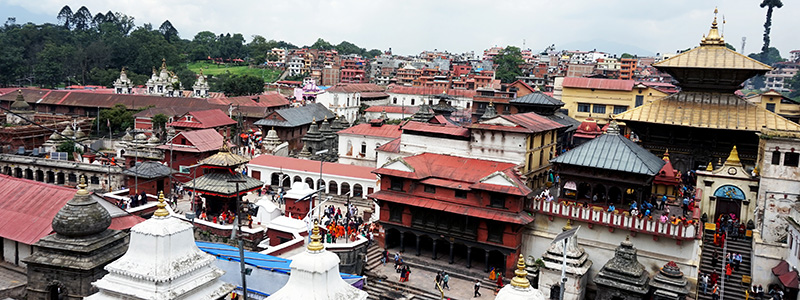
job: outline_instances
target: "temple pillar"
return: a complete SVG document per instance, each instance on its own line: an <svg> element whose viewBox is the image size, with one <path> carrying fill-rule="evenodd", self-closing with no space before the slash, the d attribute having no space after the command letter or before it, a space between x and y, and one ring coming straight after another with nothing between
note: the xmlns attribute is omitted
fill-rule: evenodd
<svg viewBox="0 0 800 300"><path fill-rule="evenodd" d="M454 260L454 243L452 242L450 242L449 260L449 264L453 264Z"/></svg>
<svg viewBox="0 0 800 300"><path fill-rule="evenodd" d="M489 272L490 269L489 264L489 252L488 250L484 250L485 252L485 272Z"/></svg>
<svg viewBox="0 0 800 300"><path fill-rule="evenodd" d="M402 231L400 234L400 250L401 252L405 252L405 248L404 247L405 243L404 242L404 237L405 235Z"/></svg>
<svg viewBox="0 0 800 300"><path fill-rule="evenodd" d="M435 260L437 259L437 251L436 253L437 240L433 240L433 248L432 246L433 252L432 259Z"/></svg>
<svg viewBox="0 0 800 300"><path fill-rule="evenodd" d="M467 263L466 268L471 268L471 253L472 247L468 246L467 249L467 255L466 259Z"/></svg>
<svg viewBox="0 0 800 300"><path fill-rule="evenodd" d="M420 256L421 252L420 251L420 237L418 234L416 237L416 256Z"/></svg>

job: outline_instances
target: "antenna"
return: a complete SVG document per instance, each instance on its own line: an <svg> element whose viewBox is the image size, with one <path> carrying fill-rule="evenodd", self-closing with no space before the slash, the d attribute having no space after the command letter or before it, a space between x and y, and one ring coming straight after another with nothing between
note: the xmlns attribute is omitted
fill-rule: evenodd
<svg viewBox="0 0 800 300"><path fill-rule="evenodd" d="M743 53L744 53L744 49L746 44L746 37L742 37L742 42L741 46L742 44L740 51L738 52Z"/></svg>
<svg viewBox="0 0 800 300"><path fill-rule="evenodd" d="M722 17L723 18L722 25L722 31L721 36L724 37L725 27L726 22L724 13Z"/></svg>

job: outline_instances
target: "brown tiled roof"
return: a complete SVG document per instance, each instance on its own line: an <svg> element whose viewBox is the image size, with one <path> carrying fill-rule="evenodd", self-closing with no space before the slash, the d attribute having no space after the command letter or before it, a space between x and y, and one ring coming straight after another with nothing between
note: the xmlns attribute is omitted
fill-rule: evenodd
<svg viewBox="0 0 800 300"><path fill-rule="evenodd" d="M236 124L236 122L230 118L222 111L218 109L213 109L209 110L193 111L187 113L195 118L191 121L178 121L167 124L168 126L177 127L200 128L204 129L207 128L213 128Z"/></svg>
<svg viewBox="0 0 800 300"><path fill-rule="evenodd" d="M196 152L200 153L219 150L222 147L224 138L214 129L202 129L200 130L184 131L175 136L171 141L164 145L157 146L158 149L188 152ZM180 137L184 137L190 145L182 145L176 142Z"/></svg>
<svg viewBox="0 0 800 300"><path fill-rule="evenodd" d="M659 99L623 113L613 116L615 120L626 121L632 121L714 129L757 131L764 127L771 129L790 130L800 130L799 125L763 108L748 102L732 94L728 94L705 92L682 92Z"/></svg>
<svg viewBox="0 0 800 300"><path fill-rule="evenodd" d="M373 124L363 123L358 125L344 129L338 132L339 135L344 134L359 135L379 137L390 138L399 138L402 132L400 129L400 125L389 125L389 124L378 126L371 126Z"/></svg>

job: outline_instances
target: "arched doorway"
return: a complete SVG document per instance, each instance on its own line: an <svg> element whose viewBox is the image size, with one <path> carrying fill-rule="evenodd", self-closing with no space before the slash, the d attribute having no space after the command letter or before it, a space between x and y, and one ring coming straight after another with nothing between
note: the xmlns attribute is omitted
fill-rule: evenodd
<svg viewBox="0 0 800 300"><path fill-rule="evenodd" d="M46 183L50 183L51 184L55 182L56 178L55 173L52 171L48 171L44 174L46 174L46 178L45 179Z"/></svg>
<svg viewBox="0 0 800 300"><path fill-rule="evenodd" d="M44 177L44 172L41 170L36 170L35 173L35 180L41 182L43 182L45 180Z"/></svg>
<svg viewBox="0 0 800 300"><path fill-rule="evenodd" d="M317 182L317 188L318 190L322 190L323 193L326 193L326 189L324 180L320 179L318 179Z"/></svg>
<svg viewBox="0 0 800 300"><path fill-rule="evenodd" d="M65 183L65 174L62 172L58 172L56 176L56 184L60 185L64 185Z"/></svg>
<svg viewBox="0 0 800 300"><path fill-rule="evenodd" d="M583 182L582 182L578 184L577 189L577 199L580 199L591 200L591 185L587 183Z"/></svg>
<svg viewBox="0 0 800 300"><path fill-rule="evenodd" d="M280 186L280 177L279 173L273 173L271 174L270 185L276 187Z"/></svg>
<svg viewBox="0 0 800 300"><path fill-rule="evenodd" d="M3 169L3 174L11 176L12 174L12 169L8 166L4 166Z"/></svg>
<svg viewBox="0 0 800 300"><path fill-rule="evenodd" d="M34 179L33 170L29 169L25 169L24 174L25 172L25 179L32 180Z"/></svg>
<svg viewBox="0 0 800 300"><path fill-rule="evenodd" d="M294 176L294 177L292 181L293 183L296 182L302 182L302 178L299 176Z"/></svg>
<svg viewBox="0 0 800 300"><path fill-rule="evenodd" d="M619 187L613 186L615 187L610 187L608 191L608 196L609 202L614 203L621 203L622 197L622 192Z"/></svg>
<svg viewBox="0 0 800 300"><path fill-rule="evenodd" d="M596 184L592 192L593 192L592 199L593 202L602 203L606 203L608 202L607 195L605 187L601 184Z"/></svg>
<svg viewBox="0 0 800 300"><path fill-rule="evenodd" d="M66 294L66 292L64 288L58 283L51 283L51 284L47 286L46 291L47 289L47 299L50 300L59 300L63 299Z"/></svg>
<svg viewBox="0 0 800 300"><path fill-rule="evenodd" d="M338 186L336 182L332 180L329 183L329 189L328 193L336 195L338 195Z"/></svg>
<svg viewBox="0 0 800 300"><path fill-rule="evenodd" d="M353 187L353 197L363 197L363 189L361 185L359 184L354 184Z"/></svg>
<svg viewBox="0 0 800 300"><path fill-rule="evenodd" d="M716 199L715 213L712 220L714 220L723 214L734 214L737 218L741 218L741 202L746 200L744 192L739 188L733 185L723 185L715 190L714 194L713 194Z"/></svg>
<svg viewBox="0 0 800 300"><path fill-rule="evenodd" d="M74 173L69 173L68 178L67 180L69 184L77 183L77 175Z"/></svg>
<svg viewBox="0 0 800 300"><path fill-rule="evenodd" d="M350 187L348 183L347 182L343 182L342 184L341 182L341 195L349 196L350 191Z"/></svg>
<svg viewBox="0 0 800 300"><path fill-rule="evenodd" d="M14 167L14 174L13 176L17 178L22 178L23 174L22 173L22 169L20 167L16 167L15 169Z"/></svg>
<svg viewBox="0 0 800 300"><path fill-rule="evenodd" d="M496 250L493 250L489 251L489 267L494 267L496 271L501 272L505 272L506 270L506 255Z"/></svg>
<svg viewBox="0 0 800 300"><path fill-rule="evenodd" d="M307 184L310 189L315 189L314 182L313 178L307 177L304 182Z"/></svg>
<svg viewBox="0 0 800 300"><path fill-rule="evenodd" d="M394 228L391 228L386 231L386 248L389 249L400 245L400 235L401 235L400 231Z"/></svg>

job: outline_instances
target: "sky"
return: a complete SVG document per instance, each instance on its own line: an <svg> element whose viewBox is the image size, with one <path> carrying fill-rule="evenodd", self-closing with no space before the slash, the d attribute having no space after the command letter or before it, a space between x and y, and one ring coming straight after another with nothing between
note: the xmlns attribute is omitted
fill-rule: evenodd
<svg viewBox="0 0 800 300"><path fill-rule="evenodd" d="M414 55L426 50L446 50L452 53L473 51L477 54L490 47L511 45L539 52L554 43L559 50L596 50L614 53L629 52L644 55L667 53L696 46L709 29L715 7L719 7L719 22L725 17L724 32L726 40L741 52L742 38L747 37L744 53L760 52L766 10L759 7L761 0L675 0L665 1L643 0L571 0L567 1L519 0L480 1L474 0L305 0L301 1L247 0L212 1L208 0L86 0L82 1L24 0L0 0L0 22L15 16L18 23L56 23L56 15L65 4L77 11L83 4L94 14L111 10L133 16L137 25L151 22L156 29L164 20L169 20L184 39L192 39L197 32L208 31L216 33L242 33L249 43L253 35L261 35L268 39L284 40L299 46L310 45L319 37L335 45L345 40L367 49L393 50L393 54ZM774 11L770 45L779 49L783 57L789 57L789 50L800 49L800 39L794 30L800 26L800 2L784 0L784 7Z"/></svg>

